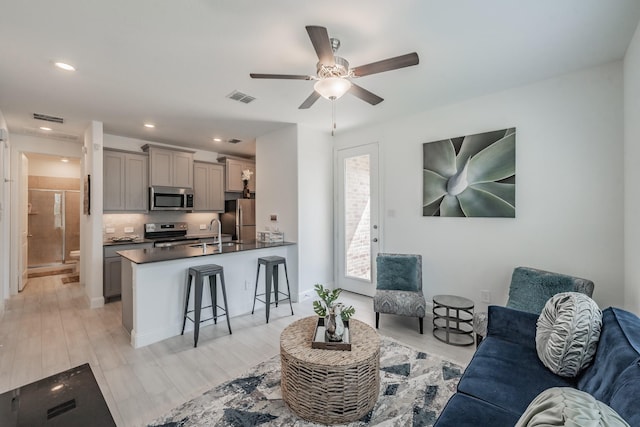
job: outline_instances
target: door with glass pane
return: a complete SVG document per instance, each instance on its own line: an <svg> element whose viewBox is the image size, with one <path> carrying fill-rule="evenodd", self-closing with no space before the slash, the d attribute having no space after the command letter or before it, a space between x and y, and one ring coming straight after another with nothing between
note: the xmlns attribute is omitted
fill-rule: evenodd
<svg viewBox="0 0 640 427"><path fill-rule="evenodd" d="M375 258L379 250L378 177L378 145L374 143L337 151L336 161L338 202L337 206L338 230L337 266L338 272L337 287L364 295L373 296L375 292Z"/></svg>
<svg viewBox="0 0 640 427"><path fill-rule="evenodd" d="M28 267L36 267L62 263L64 259L64 193L61 191L29 189L28 233L29 238L28 253Z"/></svg>

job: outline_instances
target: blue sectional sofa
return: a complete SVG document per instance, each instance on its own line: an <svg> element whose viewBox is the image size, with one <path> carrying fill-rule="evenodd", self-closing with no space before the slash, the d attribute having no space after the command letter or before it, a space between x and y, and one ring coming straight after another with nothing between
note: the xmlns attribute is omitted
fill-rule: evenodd
<svg viewBox="0 0 640 427"><path fill-rule="evenodd" d="M491 426L514 426L529 404L540 392L552 387L572 387L586 392L612 408L633 427L640 426L640 318L633 314L617 308L609 308L603 311L603 324L596 354L592 363L575 378L566 378L555 375L542 364L538 357L535 346L536 324L538 315L499 306L490 306L487 336L481 343L459 382L457 391L451 398L435 423L436 427Z"/></svg>

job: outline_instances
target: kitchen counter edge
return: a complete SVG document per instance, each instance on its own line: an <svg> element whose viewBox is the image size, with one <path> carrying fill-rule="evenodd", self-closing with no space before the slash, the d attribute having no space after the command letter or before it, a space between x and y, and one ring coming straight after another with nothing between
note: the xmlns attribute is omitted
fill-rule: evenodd
<svg viewBox="0 0 640 427"><path fill-rule="evenodd" d="M267 243L259 242L236 244L222 247L222 252L217 251L217 245L213 244L207 244L205 251L200 247L180 246L161 248L139 249L134 249L119 251L117 253L124 258L136 264L142 264L198 257L242 252L252 250L272 248L295 245L295 242Z"/></svg>

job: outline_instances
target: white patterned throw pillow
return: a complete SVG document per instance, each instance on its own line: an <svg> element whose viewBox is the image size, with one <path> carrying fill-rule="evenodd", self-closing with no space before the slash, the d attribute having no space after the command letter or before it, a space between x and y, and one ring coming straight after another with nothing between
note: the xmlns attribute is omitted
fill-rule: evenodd
<svg viewBox="0 0 640 427"><path fill-rule="evenodd" d="M629 427L628 423L617 413L607 405L597 400L588 393L568 387L555 387L544 390L532 401L518 421L515 427L552 427L556 426L571 427Z"/></svg>
<svg viewBox="0 0 640 427"><path fill-rule="evenodd" d="M555 295L548 300L537 321L536 342L536 348L539 358L546 367L556 374L565 377L574 377L591 362L596 351L602 325L602 313L596 303L585 294L574 292L563 292Z"/></svg>

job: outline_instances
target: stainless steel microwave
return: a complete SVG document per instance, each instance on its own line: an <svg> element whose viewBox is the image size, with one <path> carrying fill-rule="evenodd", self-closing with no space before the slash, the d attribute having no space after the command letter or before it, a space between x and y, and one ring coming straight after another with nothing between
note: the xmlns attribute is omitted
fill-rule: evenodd
<svg viewBox="0 0 640 427"><path fill-rule="evenodd" d="M189 211L193 210L194 196L192 189L170 187L152 186L150 189L150 196L149 198L150 210L155 211Z"/></svg>

